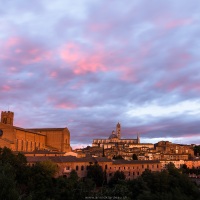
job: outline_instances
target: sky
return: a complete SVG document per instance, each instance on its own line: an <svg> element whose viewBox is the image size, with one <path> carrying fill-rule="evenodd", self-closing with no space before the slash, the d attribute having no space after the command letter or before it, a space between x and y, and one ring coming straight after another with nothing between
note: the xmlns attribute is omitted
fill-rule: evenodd
<svg viewBox="0 0 200 200"><path fill-rule="evenodd" d="M0 112L9 110L15 112L14 125L25 128L66 127L70 130L72 148L83 147L92 144L93 139L109 137L118 122L121 124L122 138L134 139L140 134L141 142L155 143L162 140L185 144L200 144L200 11L200 1L192 0L122 0L58 0L54 1L44 0L0 0Z"/></svg>

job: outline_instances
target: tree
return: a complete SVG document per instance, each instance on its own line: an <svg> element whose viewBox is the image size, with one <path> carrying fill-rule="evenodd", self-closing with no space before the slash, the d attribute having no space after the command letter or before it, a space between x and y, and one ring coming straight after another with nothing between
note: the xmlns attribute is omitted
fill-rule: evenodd
<svg viewBox="0 0 200 200"><path fill-rule="evenodd" d="M104 179L104 175L102 167L97 163L93 164L94 165L90 164L88 167L87 176L87 178L91 178L95 183L97 187L98 185L98 187L103 185Z"/></svg>
<svg viewBox="0 0 200 200"><path fill-rule="evenodd" d="M120 182L120 181L124 181L126 177L123 171L121 171L117 170L114 174L112 178L110 179L109 184L111 187Z"/></svg>
<svg viewBox="0 0 200 200"><path fill-rule="evenodd" d="M44 200L52 198L55 194L54 189L54 177L53 177L55 174L57 169L57 165L51 161L45 161L43 162L39 162L32 166L31 169L29 180L27 184L30 192L30 194L32 197L32 199L37 199Z"/></svg>
<svg viewBox="0 0 200 200"><path fill-rule="evenodd" d="M194 148L194 155L196 156L200 156L200 145L195 145Z"/></svg>
<svg viewBox="0 0 200 200"><path fill-rule="evenodd" d="M55 163L50 160L46 160L41 162L40 162L36 164L36 165L40 166L43 171L45 171L45 174L50 176L51 177L55 176L55 175L58 171L58 167L56 163Z"/></svg>
<svg viewBox="0 0 200 200"><path fill-rule="evenodd" d="M16 183L15 178L15 174L13 170L13 167L8 163L4 165L1 165L0 168L0 199L19 199L19 192L18 192Z"/></svg>
<svg viewBox="0 0 200 200"><path fill-rule="evenodd" d="M136 154L133 154L132 157L133 160L138 160L138 158Z"/></svg>

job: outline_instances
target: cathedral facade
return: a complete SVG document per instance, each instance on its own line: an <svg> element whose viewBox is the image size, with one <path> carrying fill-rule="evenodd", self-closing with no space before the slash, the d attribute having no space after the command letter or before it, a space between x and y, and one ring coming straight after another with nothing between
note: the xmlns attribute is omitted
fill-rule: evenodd
<svg viewBox="0 0 200 200"><path fill-rule="evenodd" d="M121 139L121 127L120 123L117 123L116 127L116 131L113 130L111 135L107 138L109 139L94 139L92 145L94 147L104 147L104 149L108 149L118 146L126 146L126 145L130 146L134 145L135 146L136 144L140 144L140 139L138 134L136 139Z"/></svg>
<svg viewBox="0 0 200 200"><path fill-rule="evenodd" d="M19 127L14 126L14 113L10 111L2 111L1 113L0 132L0 147L2 148L6 146L7 147L14 151L27 152L31 152L37 150L45 150L61 152L67 152L71 151L70 142L70 133L68 129L69 128L39 128L27 129Z"/></svg>

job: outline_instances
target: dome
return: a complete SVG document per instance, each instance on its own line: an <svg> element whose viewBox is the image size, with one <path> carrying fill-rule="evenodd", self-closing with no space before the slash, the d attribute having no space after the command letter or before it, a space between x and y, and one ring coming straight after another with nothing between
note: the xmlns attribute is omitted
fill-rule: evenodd
<svg viewBox="0 0 200 200"><path fill-rule="evenodd" d="M116 134L111 134L109 137L109 139L111 139L118 138Z"/></svg>

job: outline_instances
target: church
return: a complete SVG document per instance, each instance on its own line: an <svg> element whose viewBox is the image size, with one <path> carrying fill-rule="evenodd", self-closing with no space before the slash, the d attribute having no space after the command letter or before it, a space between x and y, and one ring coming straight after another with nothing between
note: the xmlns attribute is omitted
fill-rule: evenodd
<svg viewBox="0 0 200 200"><path fill-rule="evenodd" d="M119 122L118 122L116 126L116 131L113 130L111 135L107 138L109 139L94 139L92 145L94 147L104 147L104 149L108 149L118 146L122 146L124 147L126 145L130 146L130 147L134 145L135 146L136 144L140 144L140 139L138 135L137 138L138 139L121 139L121 126Z"/></svg>
<svg viewBox="0 0 200 200"><path fill-rule="evenodd" d="M70 142L70 133L68 129L69 128L34 128L28 129L14 126L14 112L8 111L2 111L1 113L0 132L0 148L7 147L14 151L27 152L31 152L37 150L45 150L57 152L67 152L71 151Z"/></svg>

